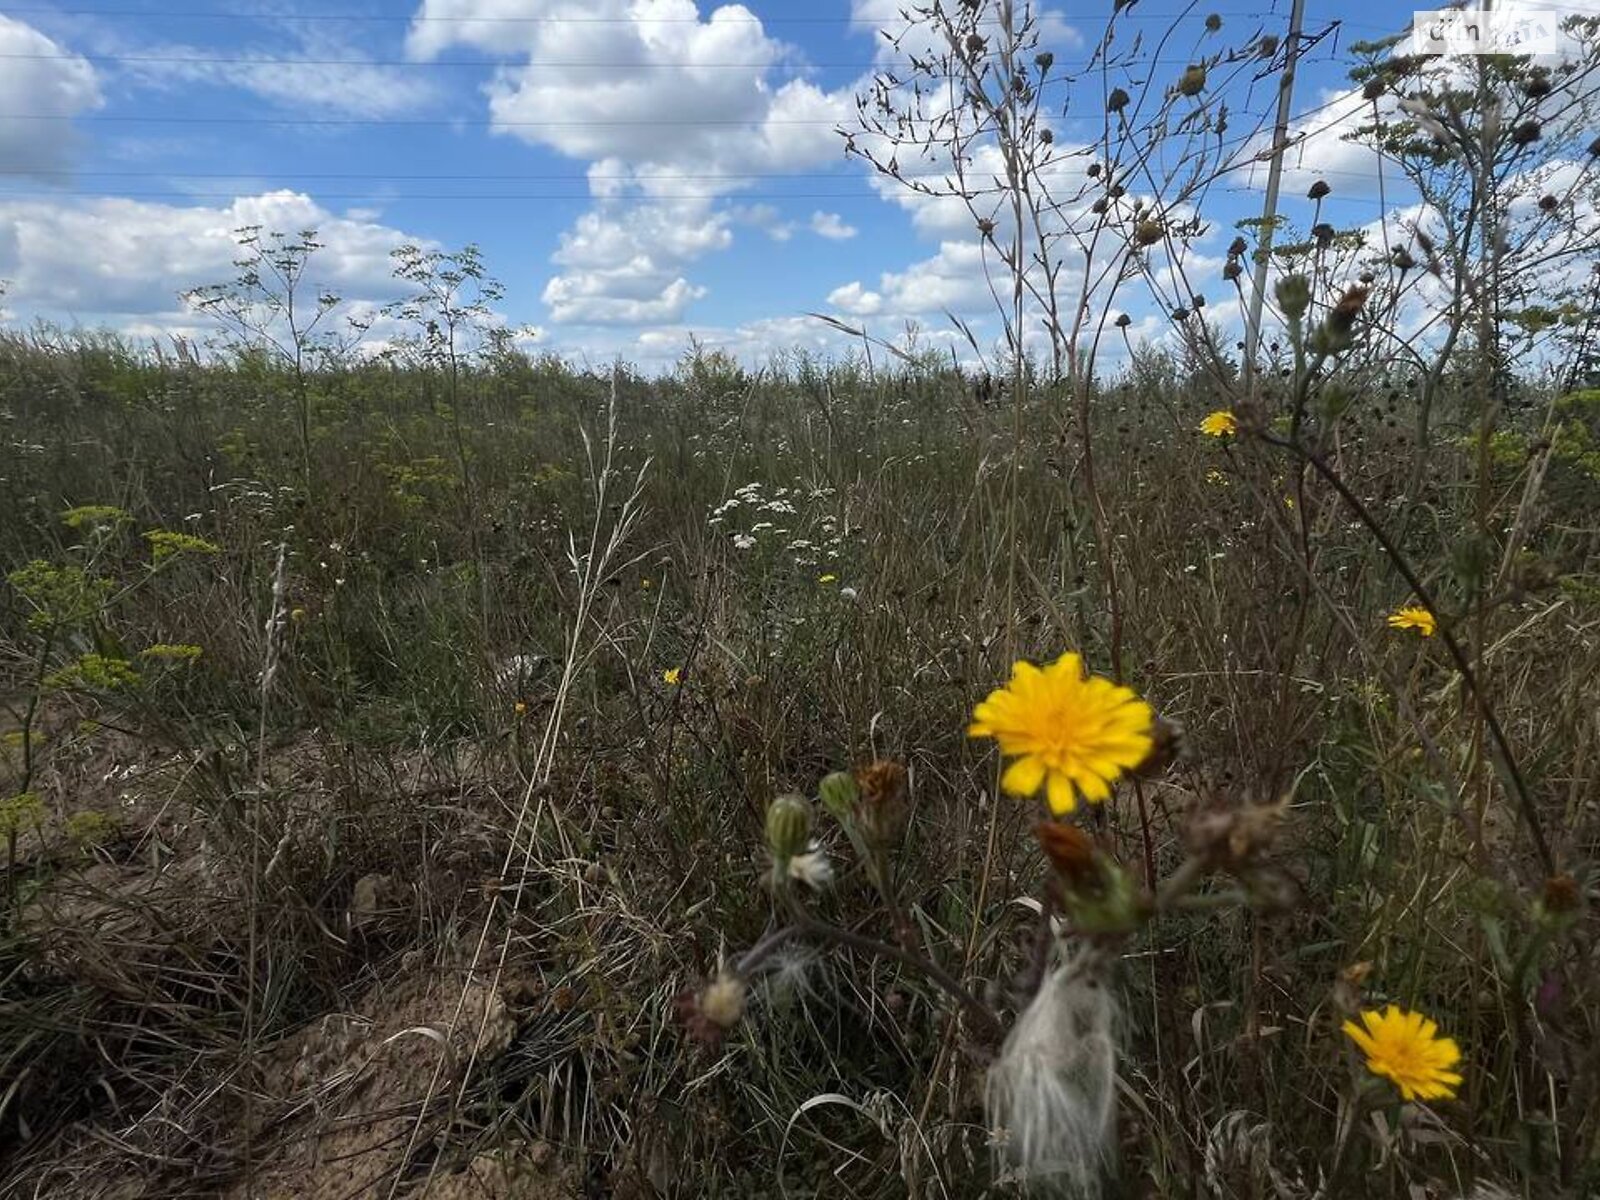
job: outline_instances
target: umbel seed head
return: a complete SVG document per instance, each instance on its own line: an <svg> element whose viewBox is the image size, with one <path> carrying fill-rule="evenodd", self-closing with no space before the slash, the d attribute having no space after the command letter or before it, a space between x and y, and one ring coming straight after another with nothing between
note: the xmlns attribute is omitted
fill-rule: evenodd
<svg viewBox="0 0 1600 1200"><path fill-rule="evenodd" d="M1180 79L1178 85L1178 92L1187 97L1194 97L1204 90L1207 80L1207 72L1204 66L1198 64L1189 66Z"/></svg>

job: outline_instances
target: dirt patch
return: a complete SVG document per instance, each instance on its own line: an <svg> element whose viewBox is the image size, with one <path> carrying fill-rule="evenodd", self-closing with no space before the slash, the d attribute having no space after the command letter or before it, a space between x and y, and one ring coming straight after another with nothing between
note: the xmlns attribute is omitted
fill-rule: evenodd
<svg viewBox="0 0 1600 1200"><path fill-rule="evenodd" d="M373 989L351 1012L332 1014L271 1050L263 1062L260 1089L277 1100L285 1115L257 1139L272 1151L248 1185L241 1181L223 1194L233 1200L342 1200L371 1195L388 1195L397 1177L403 1177L396 1195L421 1195L426 1172L412 1165L424 1160L444 1122L450 1100L470 1067L480 1068L504 1051L516 1033L518 1019L505 997L516 989L491 987L488 979L414 977ZM429 1197L558 1197L576 1194L562 1187L547 1151L507 1147L503 1152L477 1157L464 1172L437 1175L428 1187Z"/></svg>

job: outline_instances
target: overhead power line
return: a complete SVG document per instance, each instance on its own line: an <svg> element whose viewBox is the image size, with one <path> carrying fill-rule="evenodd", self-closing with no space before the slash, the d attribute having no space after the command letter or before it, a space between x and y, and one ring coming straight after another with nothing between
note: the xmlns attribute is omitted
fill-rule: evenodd
<svg viewBox="0 0 1600 1200"><path fill-rule="evenodd" d="M640 18L636 16L440 16L352 13L301 13L261 10L130 9L25 7L12 6L7 11L13 15L64 16L146 19L190 19L369 23L378 24L539 26L665 24L705 24L703 16ZM731 15L719 16L718 23L813 26L818 25L847 26L851 23L841 16L739 16ZM1123 12L1118 21L1178 22L1182 16L1173 14ZM1209 10L1224 18L1272 18L1278 14L1256 10ZM981 23L998 26L998 20Z"/></svg>
<svg viewBox="0 0 1600 1200"><path fill-rule="evenodd" d="M782 65L778 59L759 61L580 61L532 60L503 63L485 59L411 59L259 57L153 54L127 54L0 52L0 60L57 61L63 62L82 61L106 64L159 64L376 67L389 68L477 68L502 67L549 69L598 69L624 71L647 69L756 69ZM874 70L913 69L911 59L894 60L796 61L795 68ZM1188 65L1194 60L1190 57L1143 58L1127 65L1132 68L1148 65ZM1081 68L1098 67L1098 59L1056 60L1061 68Z"/></svg>
<svg viewBox="0 0 1600 1200"><path fill-rule="evenodd" d="M421 193L368 191L364 192L319 192L309 198L319 202L365 203L440 202L573 202L589 204L602 199L586 193L485 193L465 192ZM633 195L604 199L607 205L640 206L676 201L728 201L825 200L840 206L862 202L885 203L892 199L871 191L848 192L706 192ZM0 191L0 200L158 200L233 201L258 198L233 191L188 191L180 189L121 191L64 189ZM1253 187L1213 186L1209 192L1258 196L1261 190ZM1343 203L1381 205L1379 199L1360 197L1341 197ZM990 194L986 188L979 194Z"/></svg>
<svg viewBox="0 0 1600 1200"><path fill-rule="evenodd" d="M26 120L46 122L178 124L182 125L454 127L480 123L459 118L334 118L208 116L186 115L56 114L0 113L0 120ZM738 128L754 126L838 127L840 120L825 118L776 118L765 115L738 119L662 118L551 120L520 121L494 118L491 123L496 127L520 128L649 127L681 127ZM1337 95L1296 115L1292 120L1295 124L1334 106L1352 102L1348 95ZM1258 135L1253 132L1225 140L1222 145L1237 144Z"/></svg>
<svg viewBox="0 0 1600 1200"><path fill-rule="evenodd" d="M132 170L83 170L66 168L39 170L0 167L0 177L29 178L63 178L253 180L272 177L300 180L340 180L418 182L520 182L629 183L658 180L822 180L847 178L838 171L746 172L672 172L600 175L583 172L538 173L480 173L330 172L277 168L236 171ZM903 179L936 182L954 177L952 171L902 172ZM1358 179L1372 178L1373 172L1332 169L1315 171L1318 175ZM1038 175L1059 177L1082 173L1076 168L1041 168Z"/></svg>
<svg viewBox="0 0 1600 1200"><path fill-rule="evenodd" d="M136 123L196 125L449 127L478 124L478 121L459 118L317 118L295 117L223 117L184 115L50 114L0 113L0 120L90 123ZM775 118L762 116L740 119L667 118L552 120L519 121L495 118L493 124L498 127L738 127L767 125L784 126L836 126L838 119Z"/></svg>

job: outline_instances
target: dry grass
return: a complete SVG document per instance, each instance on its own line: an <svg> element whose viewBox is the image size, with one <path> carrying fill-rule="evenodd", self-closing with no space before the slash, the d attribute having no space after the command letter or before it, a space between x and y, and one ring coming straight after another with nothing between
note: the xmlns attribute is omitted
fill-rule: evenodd
<svg viewBox="0 0 1600 1200"><path fill-rule="evenodd" d="M465 379L460 414L438 412L422 374L355 365L311 379L313 505L283 380L257 366L152 365L109 345L47 346L0 343L0 396L11 460L0 481L0 565L77 562L127 592L44 647L15 588L0 597L0 688L20 718L44 648L52 670L90 650L135 664L138 685L52 687L31 722L33 758L0 934L0 1193L33 1196L999 1195L981 1109L986 1054L935 988L895 963L796 941L761 976L745 1020L713 1051L685 1038L673 1000L770 927L761 818L771 797L879 756L910 766L911 818L893 865L907 917L1008 1022L1034 945L1040 870L1028 805L993 799L993 756L963 735L966 714L1011 665L1074 648L1109 670L1104 567L1118 567L1127 679L1186 730L1184 758L1096 816L1095 831L1135 875L1171 872L1218 817L1289 797L1285 827L1248 876L1207 885L1214 905L1164 914L1119 955L1119 1195L1319 1196L1355 1067L1335 1030L1352 1006L1390 1000L1430 1012L1463 1043L1467 1083L1451 1105L1379 1108L1351 1140L1347 1194L1583 1196L1596 1188L1600 1055L1592 867L1600 841L1596 475L1538 449L1548 396L1506 414L1486 481L1469 438L1435 453L1424 496L1410 496L1405 379L1389 381L1343 427L1333 462L1453 612L1486 570L1495 601L1459 624L1580 910L1555 930L1538 906L1546 875L1485 751L1481 722L1439 645L1383 626L1408 589L1338 494L1266 445L1213 443L1194 432L1215 396L1158 361L1096 396L1096 461L1111 541L1097 545L1081 489L1081 455L1045 392L1022 399L1028 438L951 372L796 365L758 377L704 355L661 383L607 379L511 358ZM841 873L816 910L878 938L892 935L847 844L825 833ZM278 545L287 546L281 642L260 751L261 681ZM181 529L218 546L152 573L140 532ZM100 536L63 526L63 509L116 504L133 522ZM192 664L140 658L154 643L200 645ZM1567 402L1567 422L1597 422L1594 398ZM462 457L436 455L449 429L465 438Z"/></svg>

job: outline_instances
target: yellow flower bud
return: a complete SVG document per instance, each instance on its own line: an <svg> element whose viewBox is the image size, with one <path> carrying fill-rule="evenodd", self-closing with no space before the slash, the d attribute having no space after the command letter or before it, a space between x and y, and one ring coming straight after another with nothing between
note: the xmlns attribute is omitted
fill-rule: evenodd
<svg viewBox="0 0 1600 1200"><path fill-rule="evenodd" d="M841 821L847 820L852 813L859 794L859 789L853 776L849 772L837 771L825 776L819 786L819 798L824 808L837 819Z"/></svg>
<svg viewBox="0 0 1600 1200"><path fill-rule="evenodd" d="M765 830L768 847L776 861L783 863L805 850L809 838L811 825L811 807L803 797L792 793L778 796L767 809Z"/></svg>

